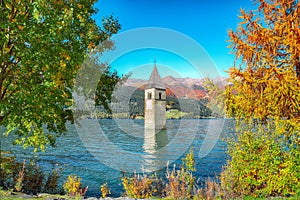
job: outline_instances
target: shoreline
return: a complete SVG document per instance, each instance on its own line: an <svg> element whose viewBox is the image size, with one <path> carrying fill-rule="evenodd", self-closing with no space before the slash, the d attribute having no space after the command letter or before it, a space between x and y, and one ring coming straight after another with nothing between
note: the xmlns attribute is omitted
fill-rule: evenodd
<svg viewBox="0 0 300 200"><path fill-rule="evenodd" d="M0 190L0 199L3 200L25 199L30 200L36 199L45 200L71 200L76 199L95 200L134 200L137 198L123 197L104 197L106 198L98 197L91 197L71 196L55 194L44 193L40 193L36 195L31 195L24 193L20 193L12 192L5 190Z"/></svg>

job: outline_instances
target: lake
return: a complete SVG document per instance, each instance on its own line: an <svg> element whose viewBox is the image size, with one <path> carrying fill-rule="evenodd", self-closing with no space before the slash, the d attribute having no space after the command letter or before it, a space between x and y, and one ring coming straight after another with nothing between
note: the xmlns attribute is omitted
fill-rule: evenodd
<svg viewBox="0 0 300 200"><path fill-rule="evenodd" d="M57 139L56 148L49 147L45 153L33 153L31 149L23 150L23 148L11 145L11 139L1 136L2 146L2 150L7 151L12 151L19 160L34 158L45 171L49 172L54 166L63 168L61 181L65 180L68 175L75 174L82 179L82 186L89 186L87 196L100 196L99 188L103 183L107 182L111 190L113 196L120 196L123 192L121 182L123 172L128 175L135 171L141 173L156 173L161 176L165 176L165 168L168 163L170 168L173 168L174 163L178 169L182 159L192 146L193 147L196 161L196 177L204 179L208 177L215 177L219 175L227 159L226 150L226 142L223 140L225 136L233 132L234 120L214 119L189 119L167 120L167 129L159 132L144 130L143 120L111 119L104 119L98 120L88 119L80 121L80 125L68 124L68 134Z"/></svg>

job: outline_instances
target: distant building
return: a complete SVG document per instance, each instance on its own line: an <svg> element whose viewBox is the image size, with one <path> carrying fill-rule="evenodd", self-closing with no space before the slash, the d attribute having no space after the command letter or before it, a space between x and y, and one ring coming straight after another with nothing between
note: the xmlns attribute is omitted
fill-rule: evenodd
<svg viewBox="0 0 300 200"><path fill-rule="evenodd" d="M145 129L151 129L158 130L165 129L166 127L166 88L164 84L162 82L159 74L156 67L156 65L154 62L154 67L147 86L146 85L145 92L145 109L144 107L145 112L144 119Z"/></svg>

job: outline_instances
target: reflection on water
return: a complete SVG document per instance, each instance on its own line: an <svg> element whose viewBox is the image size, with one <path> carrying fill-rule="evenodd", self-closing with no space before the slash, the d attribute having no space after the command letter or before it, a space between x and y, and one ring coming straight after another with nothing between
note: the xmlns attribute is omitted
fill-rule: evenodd
<svg viewBox="0 0 300 200"><path fill-rule="evenodd" d="M39 163L43 169L50 171L53 164L58 164L64 167L61 182L70 174L76 174L82 178L82 186L89 185L88 195L99 196L99 186L107 181L114 197L122 195L122 187L121 183L122 173L115 168L138 170L148 172L165 167L168 161L173 165L179 166L181 161L190 146L194 147L197 171L195 175L198 177L213 177L219 174L226 161L226 143L220 139L217 140L215 145L207 156L200 159L198 155L205 139L210 125L216 125L222 121L215 119L206 119L198 120L191 119L187 120L167 120L167 130L161 131L157 133L148 130L144 132L143 120L98 120L104 137L99 136L93 127L86 126L86 135L78 134L74 125L68 124L68 135L57 139L57 148L48 148L45 153L38 153L39 159ZM32 148L25 151L21 147L11 145L11 138L5 138L1 135L2 150L12 150L19 160L33 158ZM222 132L223 135L230 133L233 126L233 121L226 120ZM214 133L212 132L209 137L210 140L214 138ZM102 160L95 157L94 155L101 155ZM103 159L108 159L108 164L102 161ZM163 168L160 175L165 176ZM120 149L118 153L113 152L116 149ZM89 146L85 146L86 142L89 142ZM109 165L115 162L115 166Z"/></svg>
<svg viewBox="0 0 300 200"><path fill-rule="evenodd" d="M162 157L158 157L163 154L158 154L157 152L161 150L164 150L164 148L168 143L167 132L164 128L164 130L144 129L144 142L143 146L145 154L144 157L144 171L147 172L151 172L157 170L157 167L161 167L166 166L166 160ZM166 152L162 153L166 155Z"/></svg>
<svg viewBox="0 0 300 200"><path fill-rule="evenodd" d="M146 153L151 154L155 153L158 150L164 147L168 144L167 132L166 129L162 130L146 129L144 131L144 142L143 147Z"/></svg>

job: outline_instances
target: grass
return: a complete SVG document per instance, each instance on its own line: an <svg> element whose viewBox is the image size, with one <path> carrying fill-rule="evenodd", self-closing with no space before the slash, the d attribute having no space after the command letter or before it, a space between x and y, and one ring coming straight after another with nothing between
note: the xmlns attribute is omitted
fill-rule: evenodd
<svg viewBox="0 0 300 200"><path fill-rule="evenodd" d="M182 112L178 110L172 109L170 110L168 110L166 114L167 119L179 119L187 115L189 113Z"/></svg>

